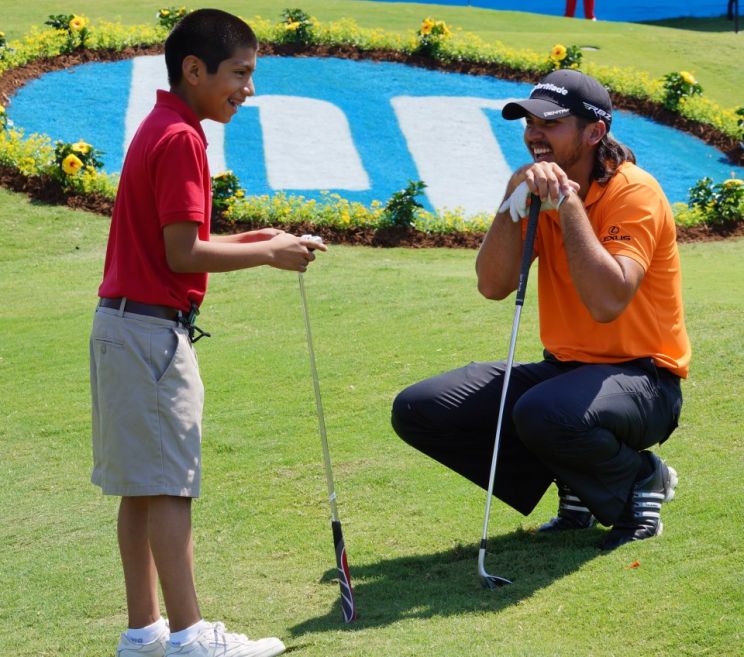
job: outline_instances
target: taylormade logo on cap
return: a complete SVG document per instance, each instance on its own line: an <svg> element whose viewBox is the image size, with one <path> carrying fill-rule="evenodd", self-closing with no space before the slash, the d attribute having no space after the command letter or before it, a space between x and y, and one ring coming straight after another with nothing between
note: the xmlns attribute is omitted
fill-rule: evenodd
<svg viewBox="0 0 744 657"><path fill-rule="evenodd" d="M562 69L550 73L533 88L528 99L507 103L502 110L502 116L508 120L523 118L528 114L544 120L554 120L569 115L573 115L594 121L603 120L609 129L612 118L612 103L607 89L596 80L576 70Z"/></svg>
<svg viewBox="0 0 744 657"><path fill-rule="evenodd" d="M555 92L564 95L568 95L568 90L564 87L560 87L550 83L538 83L534 88L531 97L535 91L542 90L546 90Z"/></svg>

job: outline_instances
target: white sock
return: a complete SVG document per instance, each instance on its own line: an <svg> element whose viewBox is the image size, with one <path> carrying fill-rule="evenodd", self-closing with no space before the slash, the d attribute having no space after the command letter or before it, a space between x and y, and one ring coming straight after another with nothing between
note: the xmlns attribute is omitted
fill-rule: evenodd
<svg viewBox="0 0 744 657"><path fill-rule="evenodd" d="M179 646L194 641L203 630L212 626L212 624L207 622L202 619L193 625L177 632L171 632L170 637L170 643L176 646Z"/></svg>
<svg viewBox="0 0 744 657"><path fill-rule="evenodd" d="M165 620L162 617L153 623L143 628L127 628L126 635L129 641L139 644L148 644L155 641L165 632L167 628Z"/></svg>

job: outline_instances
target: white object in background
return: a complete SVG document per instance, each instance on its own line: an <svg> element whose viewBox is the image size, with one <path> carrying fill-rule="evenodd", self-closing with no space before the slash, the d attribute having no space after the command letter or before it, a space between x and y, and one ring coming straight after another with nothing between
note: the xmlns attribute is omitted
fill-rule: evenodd
<svg viewBox="0 0 744 657"><path fill-rule="evenodd" d="M495 211L512 172L505 159L484 109L501 110L510 99L493 99L473 97L427 96L423 97L399 96L390 100L421 179L427 184L425 192L432 205L439 210L461 208L468 214Z"/></svg>

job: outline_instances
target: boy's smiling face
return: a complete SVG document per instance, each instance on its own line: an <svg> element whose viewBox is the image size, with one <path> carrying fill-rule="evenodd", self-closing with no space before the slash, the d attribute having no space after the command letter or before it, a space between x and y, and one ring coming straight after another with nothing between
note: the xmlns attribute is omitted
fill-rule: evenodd
<svg viewBox="0 0 744 657"><path fill-rule="evenodd" d="M255 91L252 77L256 67L257 51L251 48L238 48L231 57L220 63L215 73L208 73L204 62L195 56L190 56L184 59L184 71L183 84L179 86L185 97L181 94L200 120L208 119L227 124L237 112L240 105L249 97L254 95Z"/></svg>

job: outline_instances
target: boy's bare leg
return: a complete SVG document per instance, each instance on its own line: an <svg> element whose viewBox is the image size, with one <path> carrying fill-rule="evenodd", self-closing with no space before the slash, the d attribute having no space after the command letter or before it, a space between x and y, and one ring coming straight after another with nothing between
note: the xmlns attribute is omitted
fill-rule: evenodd
<svg viewBox="0 0 744 657"><path fill-rule="evenodd" d="M120 505L118 527L118 535L125 580L130 628L146 627L160 617L157 585L159 576L171 631L179 631L201 620L195 590L193 571L193 547L191 529L191 499L165 496L149 497L123 497Z"/></svg>
<svg viewBox="0 0 744 657"><path fill-rule="evenodd" d="M180 631L200 621L201 617L196 595L193 571L193 548L191 524L191 498L165 496L149 497L148 534L151 551L160 581L171 632Z"/></svg>
<svg viewBox="0 0 744 657"><path fill-rule="evenodd" d="M150 497L122 497L118 517L118 539L124 574L130 628L142 628L156 621L160 616L157 588L157 574L148 538L148 513Z"/></svg>

